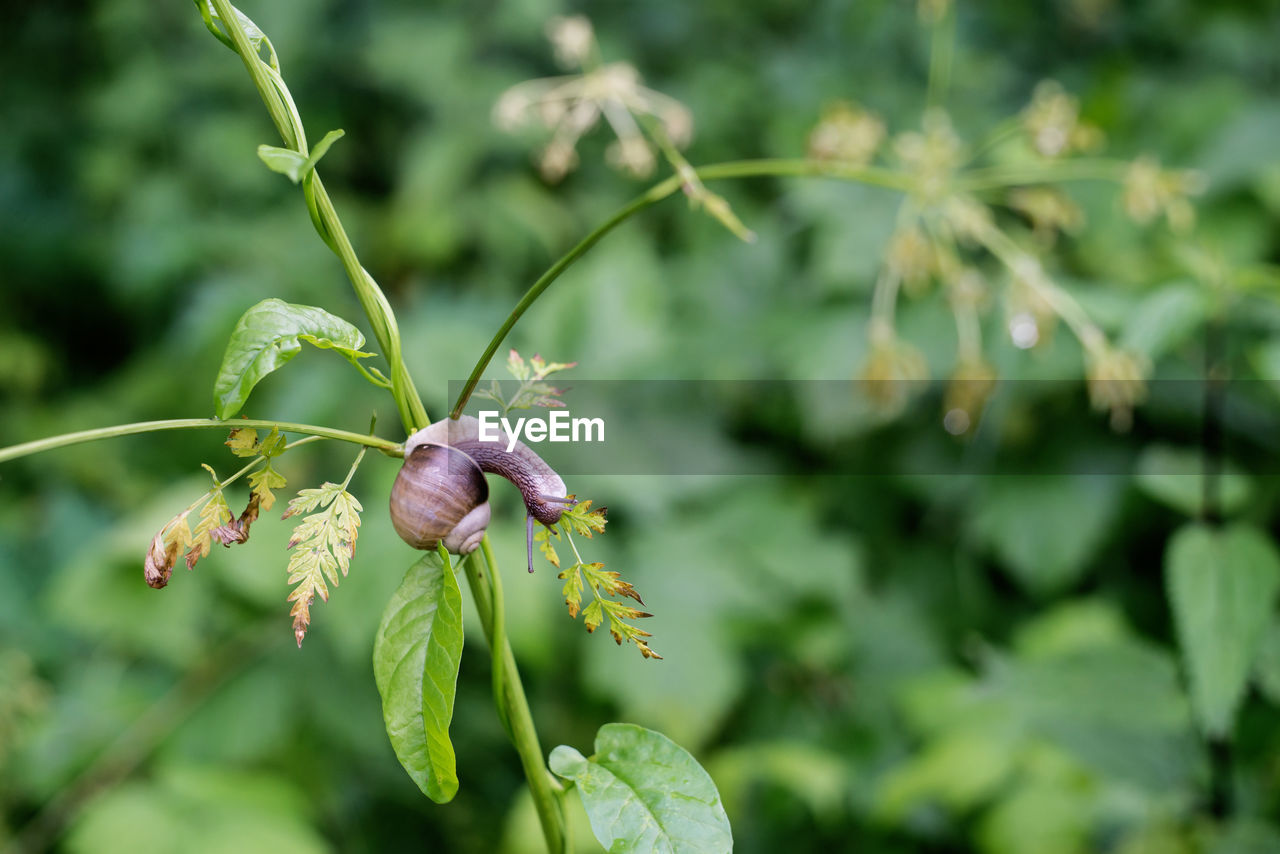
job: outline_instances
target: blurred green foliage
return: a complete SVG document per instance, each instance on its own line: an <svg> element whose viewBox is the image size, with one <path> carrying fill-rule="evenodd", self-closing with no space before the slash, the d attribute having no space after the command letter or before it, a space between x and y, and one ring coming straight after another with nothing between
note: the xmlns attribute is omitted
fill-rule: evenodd
<svg viewBox="0 0 1280 854"><path fill-rule="evenodd" d="M591 546L644 593L661 662L646 661L567 620L553 571L523 577L523 534L515 491L495 488L494 544L507 576L509 629L546 750L561 742L586 750L601 722L620 719L660 730L698 757L723 793L739 851L1236 852L1280 850L1280 626L1274 610L1229 740L1208 745L1199 735L1162 574L1166 543L1197 504L1202 388L1170 381L1202 375L1208 322L1220 329L1225 371L1238 382L1221 430L1231 464L1222 509L1275 534L1280 423L1280 302L1260 289L1223 304L1206 295L1177 240L1126 221L1112 185L1071 185L1088 225L1055 252L1055 271L1109 334L1153 358L1156 382L1130 433L1119 437L1087 406L1078 345L1063 333L1030 355L1014 348L991 315L987 355L1003 379L1051 379L996 395L967 451L976 464L995 451L1024 461L1025 475L854 476L867 459L908 473L957 447L940 426L937 390L888 425L855 402L796 387L794 399L726 412L671 412L667 431L713 436L720 454L765 455L794 473L779 477L579 477L570 488L610 507L611 529ZM369 658L380 613L413 558L380 512L395 466L371 454L352 485L367 507L351 575L315 613L307 644L295 650L284 606L287 526L263 518L249 544L214 555L158 593L142 584L141 560L154 531L205 488L199 462L230 471L221 436L183 432L84 445L4 465L0 496L0 846L19 832L39 850L96 851L532 851L540 845L517 763L490 704L488 662L471 604L453 730L462 788L447 808L426 803L396 762L384 730ZM271 35L312 136L346 129L321 166L356 248L397 309L409 363L435 416L524 288L575 240L640 189L604 166L604 134L583 140L581 169L557 187L538 178L527 140L494 131L489 109L508 85L554 72L542 27L552 15L578 10L592 17L606 57L633 60L649 84L684 101L696 117L693 162L799 154L825 103L849 97L880 114L894 131L919 127L929 45L912 3L853 2L415 3L271 3L245 9ZM212 382L236 318L267 295L361 317L339 266L316 240L295 188L257 160L256 145L278 143L239 62L207 35L189 2L57 1L5 9L5 131L0 140L0 445L117 422L212 415ZM863 358L869 295L894 216L894 193L833 182L772 179L716 185L760 239L749 246L673 201L622 227L555 285L514 331L513 346L580 363L585 378L849 379ZM1279 263L1280 4L1062 0L1052 3L961 4L949 111L961 136L973 139L1023 107L1037 81L1053 77L1075 94L1117 158L1149 154L1208 174L1197 234L1236 270ZM382 396L338 359L308 353L255 390L250 415L354 429L398 420ZM955 345L944 298L933 293L900 306L900 332L945 377ZM310 445L283 463L294 486L341 478L354 454L344 447ZM1113 455L1145 451L1135 477L1060 473L1113 470ZM578 816L581 850L594 845Z"/></svg>

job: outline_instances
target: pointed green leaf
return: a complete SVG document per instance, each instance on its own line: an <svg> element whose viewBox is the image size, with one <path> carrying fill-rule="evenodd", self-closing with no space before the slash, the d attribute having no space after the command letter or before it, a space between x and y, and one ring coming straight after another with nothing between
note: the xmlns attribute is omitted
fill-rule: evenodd
<svg viewBox="0 0 1280 854"><path fill-rule="evenodd" d="M386 607L375 641L373 658L375 678L382 701L386 730L399 761L424 794L439 804L452 800L458 789L455 756L448 731L452 716L460 658L463 645L461 596L454 572L437 553L428 553L411 568Z"/></svg>
<svg viewBox="0 0 1280 854"><path fill-rule="evenodd" d="M291 149L263 144L258 147L258 156L269 169L280 174L286 175L295 184L301 180L307 163L307 158L300 153Z"/></svg>
<svg viewBox="0 0 1280 854"><path fill-rule="evenodd" d="M689 753L662 734L631 724L611 723L600 728L595 741L596 754L588 760L572 747L561 745L550 753L550 767L556 774L575 782L596 837L613 854L629 852L668 852L672 854L712 854L732 851L732 831L713 780Z"/></svg>
<svg viewBox="0 0 1280 854"><path fill-rule="evenodd" d="M265 144L258 147L258 156L271 170L289 177L292 182L297 184L312 171L333 143L345 134L344 130L338 129L328 132L323 139L312 148L310 156L306 157L294 150Z"/></svg>
<svg viewBox="0 0 1280 854"><path fill-rule="evenodd" d="M359 352L365 339L358 329L344 320L316 307L292 304L272 298L253 305L239 320L231 336L214 387L215 409L218 418L227 419L237 414L258 382L293 358L301 349L301 342L305 341L321 349L335 349L350 361L373 354Z"/></svg>
<svg viewBox="0 0 1280 854"><path fill-rule="evenodd" d="M1165 561L1167 591L1190 684L1192 701L1204 733L1213 737L1226 737L1231 729L1280 585L1280 558L1264 533L1242 523L1218 530L1198 523L1181 528L1170 542Z"/></svg>
<svg viewBox="0 0 1280 854"><path fill-rule="evenodd" d="M310 155L307 162L308 164L306 171L314 169L316 165L332 145L332 144L345 135L345 131L341 129L334 129L325 134L323 138L311 148Z"/></svg>
<svg viewBox="0 0 1280 854"><path fill-rule="evenodd" d="M250 42L255 53L261 58L262 47L267 47L266 63L275 70L279 71L278 58L270 41L258 26L242 12L233 7L239 26ZM224 23L216 9L210 0L196 0L196 4L200 11L205 25L218 40L235 52L236 48L228 33L224 33L218 25Z"/></svg>

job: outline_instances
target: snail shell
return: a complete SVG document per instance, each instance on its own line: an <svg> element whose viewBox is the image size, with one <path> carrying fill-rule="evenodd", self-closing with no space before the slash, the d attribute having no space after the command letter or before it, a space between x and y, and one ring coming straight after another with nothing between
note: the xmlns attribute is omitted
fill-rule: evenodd
<svg viewBox="0 0 1280 854"><path fill-rule="evenodd" d="M408 451L391 493L390 509L393 526L402 539L417 549L434 549L441 540L449 552L464 555L476 549L484 535L490 516L488 484L479 466L462 451L442 445L420 444Z"/></svg>

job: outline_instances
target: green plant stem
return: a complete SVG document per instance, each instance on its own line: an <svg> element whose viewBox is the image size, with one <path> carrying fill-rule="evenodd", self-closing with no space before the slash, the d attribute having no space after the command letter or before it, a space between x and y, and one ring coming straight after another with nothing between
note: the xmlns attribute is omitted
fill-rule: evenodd
<svg viewBox="0 0 1280 854"><path fill-rule="evenodd" d="M463 562L469 585L486 637L489 641L494 668L502 671L501 686L504 693L495 699L505 710L510 738L519 755L549 852L559 854L567 851L567 829L562 800L564 788L548 770L511 647L497 618L498 610L494 592L497 585L497 566L486 535L482 542L482 547Z"/></svg>
<svg viewBox="0 0 1280 854"><path fill-rule="evenodd" d="M494 685L500 714L521 759L551 854L563 853L567 839L563 809L557 791L564 791L547 768L511 649L505 637L500 583L494 559L486 537L482 554L489 573L485 581L476 556L464 562L468 578L490 645L495 668ZM319 176L312 170L302 183L309 213L320 237L340 259L390 366L390 384L404 428L410 432L430 422L402 357L401 340L393 312L380 288L359 262ZM227 0L212 0L237 51L245 64L285 143L306 156L307 150L303 128L282 79L255 52Z"/></svg>
<svg viewBox="0 0 1280 854"><path fill-rule="evenodd" d="M0 449L0 463L25 456L68 446L110 438L143 433L169 430L210 428L228 430L238 428L276 428L283 432L308 434L313 436L344 441L376 449L389 456L397 457L403 454L402 444L374 436L312 425L256 419L236 419L227 421L215 419L172 419L167 420L131 423L58 435Z"/></svg>
<svg viewBox="0 0 1280 854"><path fill-rule="evenodd" d="M1106 337L1075 298L1045 275L1039 261L1024 251L1005 233L992 224L975 233L976 239L1014 275L1039 296L1052 311L1065 322L1079 341L1088 358L1096 358L1102 354L1106 346Z"/></svg>
<svg viewBox="0 0 1280 854"><path fill-rule="evenodd" d="M676 174L660 182L619 210L585 237L552 265L525 293L494 336L473 369L452 410L451 418L460 415L485 370L506 337L522 316L552 283L579 258L616 227L641 211L667 198L682 188L685 177ZM692 170L701 181L754 177L822 177L854 181L906 192L914 189L915 179L911 175L890 170L805 159L763 159L713 164Z"/></svg>
<svg viewBox="0 0 1280 854"><path fill-rule="evenodd" d="M321 238L340 259L390 367L391 389L406 433L430 422L401 354L401 340L394 316L380 288L360 263L318 174L313 169L305 179L304 188L312 219ZM242 28L228 0L211 0L237 52L245 65L285 144L305 156L308 152L304 133L296 114L285 102L289 97L282 79L260 58Z"/></svg>
<svg viewBox="0 0 1280 854"><path fill-rule="evenodd" d="M288 147L307 155L307 144L300 127L287 107L283 96L273 79L272 68L262 61L260 56L239 24L238 16L228 0L211 0L225 31L237 53L241 58L279 133Z"/></svg>
<svg viewBox="0 0 1280 854"><path fill-rule="evenodd" d="M502 649L507 645L505 629L505 601L501 578L487 535L481 542L484 561L490 570L488 576L491 596L492 628L490 639L491 650ZM509 737L514 741L515 739L506 705L506 687L505 669L498 664L497 656L493 656L491 669L492 691L501 722Z"/></svg>
<svg viewBox="0 0 1280 854"><path fill-rule="evenodd" d="M956 180L956 190L963 192L977 192L1021 185L1076 180L1122 181L1130 165L1127 161L1102 159L1089 159L1007 166L995 166L963 172Z"/></svg>
<svg viewBox="0 0 1280 854"><path fill-rule="evenodd" d="M391 388L405 431L410 432L431 422L402 357L400 333L394 315L380 288L359 262L319 176L313 171L311 175L312 189L319 217L333 241L331 248L338 255L387 358L391 373Z"/></svg>
<svg viewBox="0 0 1280 854"><path fill-rule="evenodd" d="M955 43L956 12L953 3L949 3L940 18L931 24L930 60L926 96L926 108L936 108L946 101L949 90Z"/></svg>

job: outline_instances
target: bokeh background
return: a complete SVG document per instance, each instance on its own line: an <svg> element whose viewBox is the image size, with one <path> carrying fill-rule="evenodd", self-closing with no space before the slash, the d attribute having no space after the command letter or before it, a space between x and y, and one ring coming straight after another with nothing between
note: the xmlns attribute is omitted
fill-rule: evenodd
<svg viewBox="0 0 1280 854"><path fill-rule="evenodd" d="M611 528L589 550L642 590L661 662L650 662L567 619L553 571L524 574L521 518L513 490L498 488L492 536L505 572L511 635L545 749L567 742L588 753L597 726L620 719L660 729L694 753L719 784L740 851L1257 853L1280 850L1280 633L1273 628L1229 742L1207 745L1195 727L1164 589L1162 555L1201 487L1190 475L1181 491L1130 474L1128 464L1162 454L1197 472L1203 398L1197 383L1158 383L1124 435L1088 406L1080 349L1064 330L1030 354L1011 346L998 309L988 317L988 359L1012 384L965 446L941 429L940 384L891 421L814 386L724 409L645 413L675 444L694 434L713 453L767 458L789 476L580 476L570 488L610 507ZM284 602L287 525L263 519L247 545L214 554L159 593L142 584L141 560L154 531L206 488L200 462L231 471L221 434L153 434L61 450L0 467L0 839L57 851L539 851L520 771L490 704L487 654L471 612L454 725L462 791L448 807L427 803L397 764L384 733L369 657L381 609L414 556L391 532L384 507L395 464L370 456L354 483L366 510L353 568L295 649ZM580 11L593 19L606 58L634 61L650 84L693 109L693 162L803 154L808 133L832 99L855 99L898 131L920 127L930 38L911 2L430 2L332 0L246 6L274 43L312 139L344 127L322 170L355 246L397 310L410 364L433 416L445 412L448 381L463 378L518 296L554 258L644 186L606 168L603 132L583 140L580 170L552 187L533 165L534 139L496 132L489 110L508 85L556 72L542 28L553 15ZM52 1L0 10L0 445L118 422L212 415L211 384L236 317L267 295L362 319L340 268L315 237L297 189L257 161L255 146L278 141L238 59L208 36L190 2ZM972 140L1022 109L1039 80L1059 80L1106 135L1106 154L1204 170L1197 239L1235 268L1262 270L1259 289L1218 303L1208 298L1167 230L1130 224L1111 185L1072 185L1089 225L1054 249L1052 268L1111 335L1145 347L1159 379L1201 377L1209 321L1218 329L1213 358L1241 391L1222 426L1234 512L1276 533L1280 397L1262 381L1280 379L1280 306L1264 272L1279 260L1280 3L1057 1L960 4L949 111L960 135ZM747 246L675 198L620 228L550 290L509 339L524 352L578 362L582 379L846 380L855 399L869 300L898 197L846 183L772 179L716 185L760 238ZM363 430L376 411L383 436L396 434L394 409L333 354L306 352L254 392L248 415ZM945 297L933 292L900 307L901 332L945 379L955 345ZM345 475L352 449L321 443L290 454L281 467L295 489ZM962 448L975 455L975 474L930 474L920 462ZM998 452L1025 465L1019 476L983 476L981 454ZM903 475L856 476L863 459Z"/></svg>

